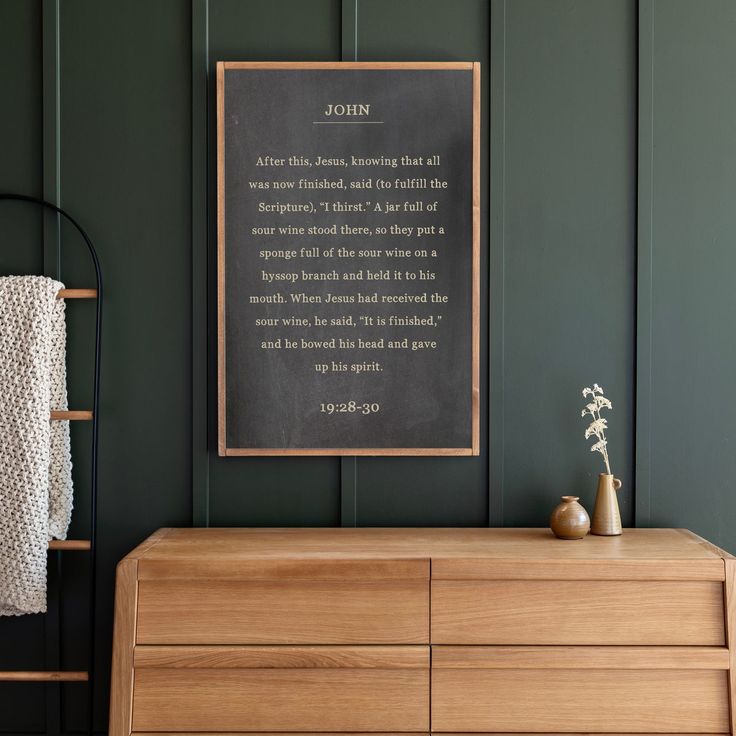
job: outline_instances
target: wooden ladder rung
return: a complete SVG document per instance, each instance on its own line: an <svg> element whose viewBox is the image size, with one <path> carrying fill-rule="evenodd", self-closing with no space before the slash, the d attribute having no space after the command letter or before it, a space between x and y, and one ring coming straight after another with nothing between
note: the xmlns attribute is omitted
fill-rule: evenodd
<svg viewBox="0 0 736 736"><path fill-rule="evenodd" d="M61 289L57 294L57 299L96 299L98 294L97 289Z"/></svg>
<svg viewBox="0 0 736 736"><path fill-rule="evenodd" d="M65 411L57 410L51 410L51 420L60 420L83 421L91 421L93 418L93 412L86 410Z"/></svg>
<svg viewBox="0 0 736 736"><path fill-rule="evenodd" d="M0 671L0 681L28 681L47 682L51 681L58 682L77 682L88 681L88 672L84 671Z"/></svg>
<svg viewBox="0 0 736 736"><path fill-rule="evenodd" d="M77 540L50 540L48 543L48 550L54 550L79 551L86 551L91 549L91 544L90 540L79 539Z"/></svg>

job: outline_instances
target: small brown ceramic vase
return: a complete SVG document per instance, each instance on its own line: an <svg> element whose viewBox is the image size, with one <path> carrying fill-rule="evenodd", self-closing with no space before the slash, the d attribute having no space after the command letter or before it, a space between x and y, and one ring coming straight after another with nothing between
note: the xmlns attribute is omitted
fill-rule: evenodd
<svg viewBox="0 0 736 736"><path fill-rule="evenodd" d="M616 492L621 488L621 481L610 474L600 473L591 529L593 535L613 536L622 535L622 526Z"/></svg>
<svg viewBox="0 0 736 736"><path fill-rule="evenodd" d="M587 535L590 529L590 519L585 509L578 502L579 498L574 496L562 496L562 502L554 509L550 518L550 528L559 539L571 540L582 539Z"/></svg>

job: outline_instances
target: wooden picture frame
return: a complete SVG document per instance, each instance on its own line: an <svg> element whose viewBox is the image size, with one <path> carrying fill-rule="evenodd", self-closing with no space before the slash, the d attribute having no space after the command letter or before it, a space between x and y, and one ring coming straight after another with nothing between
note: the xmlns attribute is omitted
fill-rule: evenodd
<svg viewBox="0 0 736 736"><path fill-rule="evenodd" d="M481 125L480 90L480 62L223 62L217 63L217 259L218 453L222 456L478 456L480 449L480 129ZM471 351L470 441L467 447L232 447L227 444L226 290L225 201L226 194L225 169L225 72L229 70L356 70L462 70L472 73L472 220L471 289L471 325L470 329Z"/></svg>

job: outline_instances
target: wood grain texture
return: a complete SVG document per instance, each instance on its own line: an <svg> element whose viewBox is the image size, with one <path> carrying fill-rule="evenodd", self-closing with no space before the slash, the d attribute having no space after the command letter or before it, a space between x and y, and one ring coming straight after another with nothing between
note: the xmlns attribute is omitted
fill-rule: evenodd
<svg viewBox="0 0 736 736"><path fill-rule="evenodd" d="M138 545L126 556L126 559L133 559L137 560L145 556L157 545L169 537L174 536L174 532L179 531L186 531L163 527L157 530ZM138 567L138 576L140 573L140 567Z"/></svg>
<svg viewBox="0 0 736 736"><path fill-rule="evenodd" d="M56 296L59 299L93 299L97 298L97 289L91 288L82 288L78 289L60 289Z"/></svg>
<svg viewBox="0 0 736 736"><path fill-rule="evenodd" d="M138 644L408 644L429 642L429 596L427 582L410 580L324 581L285 580L281 581L198 580L142 580L139 587Z"/></svg>
<svg viewBox="0 0 736 736"><path fill-rule="evenodd" d="M213 668L217 669L294 668L310 669L314 668L429 669L429 646L423 646L246 646L235 647L221 646L179 646L136 646L134 662L136 668L146 667L194 669ZM726 662L728 657L724 649Z"/></svg>
<svg viewBox="0 0 736 736"><path fill-rule="evenodd" d="M186 736L181 732L173 732L169 731L157 732L139 732L134 732L134 736ZM224 736L231 732L216 732L211 731L207 732L198 732L198 736ZM313 736L344 736L344 733L332 732L311 732ZM249 736L273 736L272 732L249 732ZM382 732L382 736L405 736L405 732ZM301 736L302 732L295 732L279 732L279 736ZM367 736L367 732L353 732L350 736ZM429 736L428 732L421 736ZM416 736L420 736L420 731Z"/></svg>
<svg viewBox="0 0 736 736"><path fill-rule="evenodd" d="M139 566L139 579L167 579L201 577L209 579L273 580L331 580L335 581L358 580L429 580L429 561L401 559L394 560L338 559L315 560L311 559L215 559L142 559Z"/></svg>
<svg viewBox="0 0 736 736"><path fill-rule="evenodd" d="M359 61L351 62L341 61L317 62L313 61L293 62L247 61L242 62L228 61L226 62L218 62L218 67L221 63L225 69L331 69L335 70L346 69L407 69L464 70L469 71L473 70L475 62L446 62L442 61L430 62L403 61L399 62L387 61Z"/></svg>
<svg viewBox="0 0 736 736"><path fill-rule="evenodd" d="M480 95L481 75L481 66L479 62L473 62L473 151L472 174L473 178L472 197L472 362L471 432L472 454L478 456L480 452L480 301L481 291L480 268L480 228L481 206L480 188L481 182L481 162L480 158L481 146L481 99Z"/></svg>
<svg viewBox="0 0 736 736"><path fill-rule="evenodd" d="M87 671L0 671L0 681L29 682L85 682L89 679Z"/></svg>
<svg viewBox="0 0 736 736"><path fill-rule="evenodd" d="M722 584L714 582L611 581L432 581L432 642L439 644L677 645L723 646L725 641Z"/></svg>
<svg viewBox="0 0 736 736"><path fill-rule="evenodd" d="M611 580L666 580L675 581L700 580L723 581L723 562L719 559L700 560L696 559L620 559L606 560L602 565L600 560L562 560L556 559L526 560L522 566L516 560L485 558L463 559L446 558L433 561L432 578L438 580Z"/></svg>
<svg viewBox="0 0 736 736"><path fill-rule="evenodd" d="M729 670L729 651L724 647L668 647L646 646L637 647L615 646L541 646L492 647L481 646L432 646L432 669L558 669L562 666L572 669L647 670L673 669Z"/></svg>
<svg viewBox="0 0 736 736"><path fill-rule="evenodd" d="M187 561L193 565L199 562L289 560L297 561L370 560L432 560L432 578L456 579L468 561L474 561L482 572L484 565L514 564L520 577L527 566L562 565L569 563L588 567L586 574L605 575L606 568L624 563L647 567L650 575L656 575L655 567L694 563L688 573L699 577L698 567L709 560L719 572L711 572L710 565L703 565L715 579L724 580L722 557L701 544L699 538L689 532L672 529L627 529L621 537L589 537L578 544L557 540L548 529L534 528L247 528L172 528L159 530L151 539L146 552L135 550L135 556L147 560ZM568 565L569 574L574 575L574 565Z"/></svg>
<svg viewBox="0 0 736 736"><path fill-rule="evenodd" d="M492 736L539 736L539 733L527 732L510 732L494 732ZM614 732L606 732L606 736L647 736L644 734ZM559 732L545 732L545 736L570 736L570 732L563 733ZM445 732L449 736L477 736L477 734L463 733L453 733ZM586 734L579 734L576 736L599 736L601 735L589 732ZM659 732L659 736L675 736L672 732L667 733ZM676 736L697 736L695 734L688 734L683 733ZM204 733L197 736L216 736L213 734L205 735ZM167 736L175 736L173 733ZM162 733L157 736L164 736ZM254 733L248 736L255 736ZM281 736L287 736L282 734Z"/></svg>
<svg viewBox="0 0 736 736"><path fill-rule="evenodd" d="M255 456L357 456L368 456L372 457L391 456L451 456L458 457L474 455L472 448L331 448L327 449L317 448L297 448L293 449L269 448L228 448L219 455L230 457Z"/></svg>
<svg viewBox="0 0 736 736"><path fill-rule="evenodd" d="M725 599L725 612L727 643L729 650L729 668L728 679L729 683L730 727L731 734L736 734L736 560L729 555L724 561L726 578L724 587Z"/></svg>
<svg viewBox="0 0 736 736"><path fill-rule="evenodd" d="M659 670L654 677L652 671L621 670L561 669L555 671L527 669L511 670L463 670L439 669L432 674L432 725L435 732L551 731L661 733L728 733L728 714L726 673L722 671L692 670Z"/></svg>
<svg viewBox="0 0 736 736"><path fill-rule="evenodd" d="M117 565L114 611L114 628L113 637L109 724L109 736L129 736L132 729L134 660L134 648L136 632L137 582L137 561L132 558L126 558Z"/></svg>
<svg viewBox="0 0 736 736"><path fill-rule="evenodd" d="M91 548L91 544L89 540L77 539L72 539L68 540L50 540L48 543L48 549L55 551L87 551Z"/></svg>
<svg viewBox="0 0 736 736"><path fill-rule="evenodd" d="M217 62L216 68L217 142L217 298L217 352L218 400L218 454L223 457L227 451L225 391L226 371L225 332L225 276L226 272L225 255L225 152L224 148L225 134L225 62Z"/></svg>
<svg viewBox="0 0 736 736"><path fill-rule="evenodd" d="M71 421L91 421L93 418L93 412L86 410L52 410L50 413L50 417L52 421L68 420Z"/></svg>
<svg viewBox="0 0 736 736"><path fill-rule="evenodd" d="M133 725L135 730L201 731L206 730L239 731L427 731L429 727L429 670L357 669L307 669L215 670L147 669L136 670L135 684L136 700Z"/></svg>

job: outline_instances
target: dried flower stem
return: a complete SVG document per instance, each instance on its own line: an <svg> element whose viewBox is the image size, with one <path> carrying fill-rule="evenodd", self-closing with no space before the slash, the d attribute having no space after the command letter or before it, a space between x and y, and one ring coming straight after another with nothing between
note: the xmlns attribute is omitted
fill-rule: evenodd
<svg viewBox="0 0 736 736"><path fill-rule="evenodd" d="M610 475L611 473L607 448L607 439L605 433L607 429L607 420L601 416L601 408L612 409L612 404L603 394L603 390L597 383L593 383L593 388L584 388L582 392L583 397L591 396L592 400L586 406L582 411L581 417L584 417L589 414L593 420L585 432L585 438L587 439L592 436L596 437L598 441L591 447L591 451L601 453L603 457L607 473Z"/></svg>

